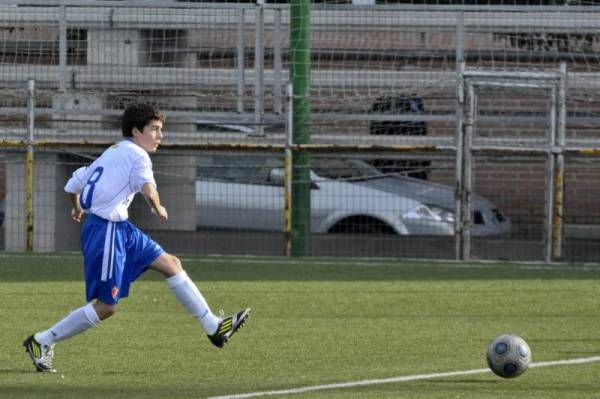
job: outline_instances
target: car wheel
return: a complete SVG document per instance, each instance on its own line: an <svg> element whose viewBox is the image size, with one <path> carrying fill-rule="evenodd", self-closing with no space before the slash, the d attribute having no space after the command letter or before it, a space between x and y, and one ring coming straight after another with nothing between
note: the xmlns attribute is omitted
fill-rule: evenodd
<svg viewBox="0 0 600 399"><path fill-rule="evenodd" d="M330 228L328 233L349 234L395 234L394 228L375 218L366 216L354 216L340 221Z"/></svg>

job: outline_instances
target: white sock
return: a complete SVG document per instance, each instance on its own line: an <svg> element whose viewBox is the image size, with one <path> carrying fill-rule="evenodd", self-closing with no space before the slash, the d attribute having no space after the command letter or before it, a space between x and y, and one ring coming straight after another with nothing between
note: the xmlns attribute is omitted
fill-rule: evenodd
<svg viewBox="0 0 600 399"><path fill-rule="evenodd" d="M100 321L92 303L88 303L88 304L71 312L71 313L47 330L37 333L34 337L37 342L46 345L52 345L58 342L83 332L99 323Z"/></svg>
<svg viewBox="0 0 600 399"><path fill-rule="evenodd" d="M220 318L212 313L206 301L196 286L189 277L185 271L184 271L166 279L167 284L177 298L184 306L201 324L206 333L210 335L214 334L217 330Z"/></svg>

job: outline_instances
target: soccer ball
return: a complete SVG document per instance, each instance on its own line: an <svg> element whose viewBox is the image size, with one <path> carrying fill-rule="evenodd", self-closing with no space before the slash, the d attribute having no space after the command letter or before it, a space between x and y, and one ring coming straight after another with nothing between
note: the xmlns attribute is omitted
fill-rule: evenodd
<svg viewBox="0 0 600 399"><path fill-rule="evenodd" d="M497 336L489 345L487 351L487 362L490 369L497 375L504 378L514 378L524 373L529 366L531 359L531 352L529 347L524 339L516 335L508 334Z"/></svg>

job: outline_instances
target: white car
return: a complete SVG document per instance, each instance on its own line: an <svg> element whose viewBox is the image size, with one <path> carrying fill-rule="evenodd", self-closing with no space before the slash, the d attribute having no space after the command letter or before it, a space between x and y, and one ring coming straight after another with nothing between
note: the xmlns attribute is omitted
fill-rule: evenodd
<svg viewBox="0 0 600 399"><path fill-rule="evenodd" d="M329 160L313 159L311 173L311 222L310 231L314 233L368 233L410 235L454 235L453 192L452 187L407 177L384 174L362 161L341 159ZM197 228L209 228L268 231L282 231L284 222L283 162L279 157L236 155L209 155L201 158L198 177L196 182ZM510 229L510 222L487 200L476 198L474 205L474 225L471 231L472 235L493 235L507 233Z"/></svg>

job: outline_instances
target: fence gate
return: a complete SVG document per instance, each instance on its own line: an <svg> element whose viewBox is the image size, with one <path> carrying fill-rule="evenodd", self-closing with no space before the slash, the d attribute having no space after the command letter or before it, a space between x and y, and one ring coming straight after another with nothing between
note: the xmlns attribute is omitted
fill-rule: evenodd
<svg viewBox="0 0 600 399"><path fill-rule="evenodd" d="M473 223L474 180L473 176L475 172L474 157L513 156L523 159L543 159L544 186L543 191L544 199L542 239L543 257L545 263L560 259L562 254L563 208L563 188L566 110L566 84L567 72L565 63L561 63L559 69L540 71L496 71L477 68L468 68L461 62L457 82L458 98L456 144L457 151L456 164L457 189L455 206L456 218L456 258L463 261L471 258L471 241L470 228ZM479 125L486 118L503 118L504 132L488 132ZM494 112L485 111L479 100L487 93L486 104ZM530 130L512 127L518 123L526 123L535 128ZM537 97L544 100L537 103L532 99ZM525 112L515 112L515 107Z"/></svg>

